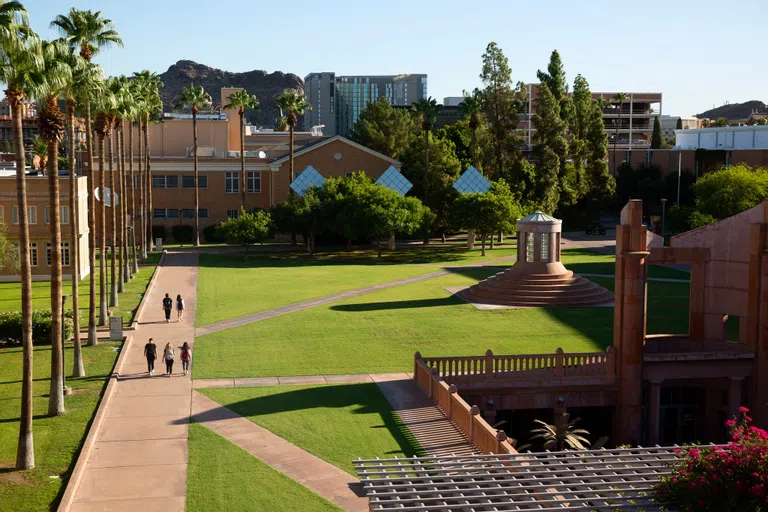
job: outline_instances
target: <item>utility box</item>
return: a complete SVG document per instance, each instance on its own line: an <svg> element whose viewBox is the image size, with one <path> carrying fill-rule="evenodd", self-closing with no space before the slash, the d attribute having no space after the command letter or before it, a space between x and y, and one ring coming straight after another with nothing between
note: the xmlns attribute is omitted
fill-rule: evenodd
<svg viewBox="0 0 768 512"><path fill-rule="evenodd" d="M110 316L109 324L110 330L110 341L123 341L123 331L122 316Z"/></svg>
<svg viewBox="0 0 768 512"><path fill-rule="evenodd" d="M157 252L161 252L163 251L162 242L162 238L156 238L155 247L155 251Z"/></svg>

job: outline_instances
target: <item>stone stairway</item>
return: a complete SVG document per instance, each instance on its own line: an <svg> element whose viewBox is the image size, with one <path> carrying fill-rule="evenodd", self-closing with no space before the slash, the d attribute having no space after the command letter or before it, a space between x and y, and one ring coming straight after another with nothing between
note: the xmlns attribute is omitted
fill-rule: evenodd
<svg viewBox="0 0 768 512"><path fill-rule="evenodd" d="M506 270L488 278L460 292L460 296L472 303L520 307L547 307L592 306L613 304L613 293L593 282L567 271L562 274L522 274Z"/></svg>

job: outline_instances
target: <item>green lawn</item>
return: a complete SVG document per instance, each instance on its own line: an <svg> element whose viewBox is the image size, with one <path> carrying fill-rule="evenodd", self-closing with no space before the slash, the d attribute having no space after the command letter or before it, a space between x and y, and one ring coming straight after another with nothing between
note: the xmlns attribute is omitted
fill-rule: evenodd
<svg viewBox="0 0 768 512"><path fill-rule="evenodd" d="M305 487L285 476L219 435L196 422L189 425L189 444L186 511L191 512L205 512L214 511L243 512L250 511L291 512L295 511L310 512L336 511L340 509Z"/></svg>
<svg viewBox="0 0 768 512"><path fill-rule="evenodd" d="M124 325L130 324L143 295L156 267L157 261L154 265L140 266L140 272L130 281L125 286L125 291L118 296L118 306L110 309L114 316L122 316ZM21 287L19 282L14 283L0 283L0 311L19 311L21 307ZM50 281L34 281L32 285L33 295L33 309L50 309ZM89 299L89 275L79 283L79 305L82 330L87 330ZM70 295L67 305L68 310L72 307L71 297L72 285L70 280L63 281L63 293ZM98 317L99 270L96 270L97 318ZM109 293L109 277L107 283L107 293ZM154 254L152 260L160 260Z"/></svg>
<svg viewBox="0 0 768 512"><path fill-rule="evenodd" d="M117 355L115 349L119 343L102 343L95 347L82 347L87 377L80 379L67 379L67 384L75 390L74 394L65 398L66 416L54 418L45 417L47 412L50 370L50 347L36 347L34 359L34 408L35 418L33 423L36 469L20 472L14 470L17 446L21 400L22 348L0 348L0 512L38 512L44 510L55 510L88 428L99 402L107 377L112 371ZM72 351L69 346L66 354L67 372L71 374Z"/></svg>
<svg viewBox="0 0 768 512"><path fill-rule="evenodd" d="M306 253L286 252L255 253L246 260L243 255L219 254L200 254L199 262L197 325L201 326L340 292L429 273L442 266L476 264L493 259L514 254L515 250L508 245L487 253L484 259L478 250L447 248L405 249L386 254L379 260L372 251L328 252L310 258Z"/></svg>
<svg viewBox="0 0 768 512"><path fill-rule="evenodd" d="M482 354L489 348L498 354L533 353L550 353L561 347L566 351L577 352L602 350L612 343L613 309L604 307L531 309L481 311L450 294L443 287L470 285L502 269L498 267L457 269L449 275L384 290L196 338L196 378L333 374L404 371L410 369L414 352L419 351L425 356ZM649 332L686 332L688 284L649 282ZM612 279L595 279L598 283L612 288Z"/></svg>
<svg viewBox="0 0 768 512"><path fill-rule="evenodd" d="M218 389L205 389L199 390L205 395L285 439L347 472L354 475L353 460L359 458L369 459L379 457L384 458L421 455L421 447L392 410L390 405L374 383L356 384L312 386L286 386Z"/></svg>

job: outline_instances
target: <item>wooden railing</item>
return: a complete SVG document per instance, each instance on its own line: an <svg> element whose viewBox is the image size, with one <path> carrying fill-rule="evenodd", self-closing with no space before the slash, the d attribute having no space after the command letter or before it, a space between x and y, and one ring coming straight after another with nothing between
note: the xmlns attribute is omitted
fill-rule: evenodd
<svg viewBox="0 0 768 512"><path fill-rule="evenodd" d="M413 378L421 389L433 400L446 416L451 421L464 433L469 441L482 453L517 453L504 432L499 431L492 427L483 419L477 406L469 406L459 395L455 386L446 384L439 376L437 369L428 367L418 353L415 361Z"/></svg>
<svg viewBox="0 0 768 512"><path fill-rule="evenodd" d="M502 379L512 381L536 380L549 379L553 380L568 379L576 379L588 377L615 377L616 373L614 352L611 346L605 352L565 354L560 348L553 354L495 355L489 349L484 356L442 357L424 358L417 352L415 357L427 367L436 371L441 378L461 377L474 377L479 380L494 379Z"/></svg>

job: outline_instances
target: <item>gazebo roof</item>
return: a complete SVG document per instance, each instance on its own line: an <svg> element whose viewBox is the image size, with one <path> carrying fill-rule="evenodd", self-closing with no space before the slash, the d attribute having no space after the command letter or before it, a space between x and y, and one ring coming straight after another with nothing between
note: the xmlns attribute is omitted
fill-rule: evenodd
<svg viewBox="0 0 768 512"><path fill-rule="evenodd" d="M561 223L562 221L539 211L529 215L518 220L518 222L536 222L557 223Z"/></svg>

